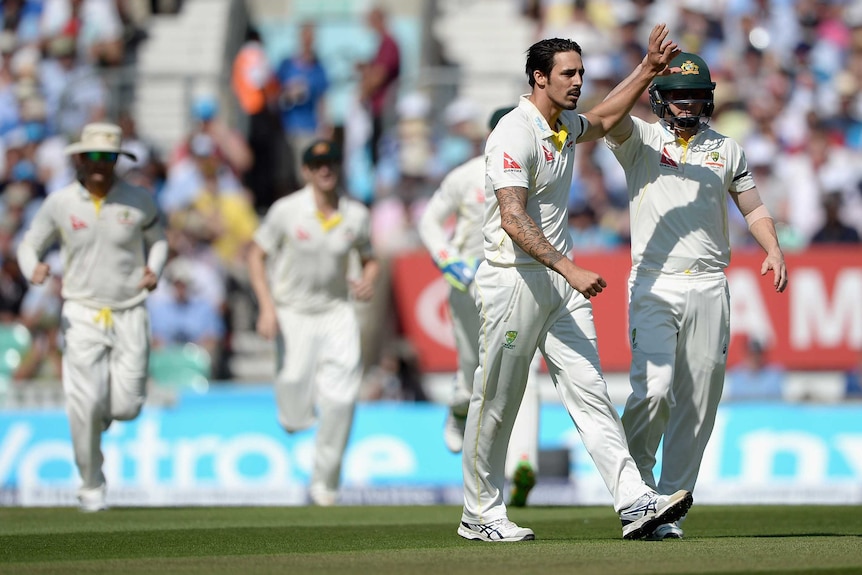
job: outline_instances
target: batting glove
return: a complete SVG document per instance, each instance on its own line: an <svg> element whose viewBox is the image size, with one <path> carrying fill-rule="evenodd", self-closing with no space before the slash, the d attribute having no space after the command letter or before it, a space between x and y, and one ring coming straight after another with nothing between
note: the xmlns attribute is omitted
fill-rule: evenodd
<svg viewBox="0 0 862 575"><path fill-rule="evenodd" d="M455 258L451 258L437 263L443 274L444 278L451 286L461 291L467 291L469 286L475 278L477 263L473 258L466 260Z"/></svg>

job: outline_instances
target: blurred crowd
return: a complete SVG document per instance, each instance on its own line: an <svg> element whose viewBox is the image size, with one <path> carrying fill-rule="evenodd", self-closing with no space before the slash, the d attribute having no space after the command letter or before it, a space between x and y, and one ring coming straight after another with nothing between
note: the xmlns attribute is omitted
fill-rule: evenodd
<svg viewBox="0 0 862 575"><path fill-rule="evenodd" d="M245 264L246 251L261 217L274 200L303 186L299 157L313 137L333 137L344 143L346 191L371 207L374 245L384 264L401 253L422 249L416 226L427 199L450 169L482 151L487 125L479 103L456 97L442 107L427 94L400 85L403 63L387 12L375 7L362 17L377 41L377 52L354 68L355 93L343 125L335 125L326 97L334 81L317 55L315 21L302 22L295 51L280 61L270 61L264 39L251 25L232 63L229 83L245 122L229 122L218 93L196 93L191 101L192 126L174 148L164 153L140 136L135 126L148 120L113 107L104 71L134 66L136 49L147 36L147 20L138 15L180 9L181 2L138 2L134 0L2 0L0 24L0 321L24 323L34 336L30 354L13 375L16 380L58 376L59 279L43 287L29 287L16 267L15 246L41 200L76 177L62 149L88 121L107 119L120 124L137 161L122 160L117 171L156 196L167 221L172 255L160 287L149 300L155 347L192 341L212 354L214 379L229 379L234 334L254 330L255 311ZM712 126L742 143L763 199L776 219L786 252L820 243L860 243L862 216L862 1L766 0L515 0L535 27L535 38L568 37L582 45L587 73L580 108L587 111L642 60L649 27L665 21L684 50L699 53L708 62L717 85ZM579 146L577 167L570 194L570 229L577 251L617 249L628 243L628 201L623 173L605 145L598 143ZM424 398L411 346L400 339L387 285L365 310L367 362L373 397ZM742 216L730 209L732 245L742 248L751 240ZM633 114L653 121L646 94Z"/></svg>

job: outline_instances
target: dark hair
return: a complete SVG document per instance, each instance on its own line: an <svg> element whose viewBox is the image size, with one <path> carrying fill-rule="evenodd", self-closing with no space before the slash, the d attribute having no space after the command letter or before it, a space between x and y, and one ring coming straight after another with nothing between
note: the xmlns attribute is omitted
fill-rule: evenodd
<svg viewBox="0 0 862 575"><path fill-rule="evenodd" d="M254 41L259 42L263 40L259 32L254 26L248 25L245 32L244 39L246 42L250 42Z"/></svg>
<svg viewBox="0 0 862 575"><path fill-rule="evenodd" d="M544 76L549 76L554 64L555 55L558 53L573 51L582 55L582 49L575 41L556 38L540 40L533 45L527 50L526 71L529 84L532 88L536 84L533 75L534 71L540 71Z"/></svg>

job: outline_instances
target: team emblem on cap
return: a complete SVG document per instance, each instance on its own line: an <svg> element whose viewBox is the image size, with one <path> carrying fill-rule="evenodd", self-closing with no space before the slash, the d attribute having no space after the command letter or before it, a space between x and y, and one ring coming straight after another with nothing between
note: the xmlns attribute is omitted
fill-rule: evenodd
<svg viewBox="0 0 862 575"><path fill-rule="evenodd" d="M330 145L326 142L318 142L312 150L312 154L318 155L327 154L330 150Z"/></svg>
<svg viewBox="0 0 862 575"><path fill-rule="evenodd" d="M682 75L699 74L699 66L692 61L688 60L680 65Z"/></svg>

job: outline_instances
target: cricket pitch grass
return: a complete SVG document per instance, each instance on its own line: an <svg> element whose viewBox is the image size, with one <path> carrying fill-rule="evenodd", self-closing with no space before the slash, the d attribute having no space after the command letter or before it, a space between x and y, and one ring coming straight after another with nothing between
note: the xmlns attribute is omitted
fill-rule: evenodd
<svg viewBox="0 0 862 575"><path fill-rule="evenodd" d="M253 507L115 508L103 513L83 514L72 508L0 508L0 573L7 574L239 574L330 574L349 575L416 574L525 575L529 574L610 575L771 573L778 574L862 574L862 512L858 506L694 506L684 524L685 539L659 542L621 540L620 523L610 507L530 507L510 510L510 519L535 530L537 541L514 543L485 543L462 540L456 533L461 509L454 506Z"/></svg>

